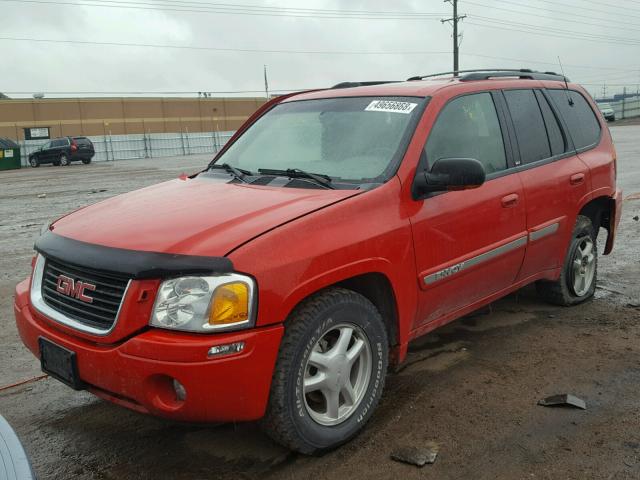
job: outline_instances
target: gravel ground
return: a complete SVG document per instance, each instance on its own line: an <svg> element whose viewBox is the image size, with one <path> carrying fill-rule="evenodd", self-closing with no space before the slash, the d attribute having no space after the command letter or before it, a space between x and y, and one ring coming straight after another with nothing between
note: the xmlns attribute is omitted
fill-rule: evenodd
<svg viewBox="0 0 640 480"><path fill-rule="evenodd" d="M532 288L526 288L480 312L457 321L413 343L406 366L390 376L380 407L363 434L341 449L318 458L289 453L262 435L255 424L220 425L184 425L137 414L77 392L49 378L0 392L0 412L13 424L24 443L39 479L208 478L332 479L337 478L518 479L523 478L562 479L636 479L640 477L640 400L637 395L640 376L640 223L632 218L640 214L640 125L612 127L619 157L619 182L625 190L626 199L617 245L612 255L600 258L600 281L595 300L573 308L559 308L539 302ZM198 170L209 157L182 157L0 172L0 387L41 374L38 363L20 342L13 322L12 299L14 285L27 275L33 242L42 223L54 216L110 196ZM440 449L436 463L420 469L391 461L388 456L395 447L433 445ZM535 404L540 398L557 393L573 393L587 401L587 410L543 408Z"/></svg>

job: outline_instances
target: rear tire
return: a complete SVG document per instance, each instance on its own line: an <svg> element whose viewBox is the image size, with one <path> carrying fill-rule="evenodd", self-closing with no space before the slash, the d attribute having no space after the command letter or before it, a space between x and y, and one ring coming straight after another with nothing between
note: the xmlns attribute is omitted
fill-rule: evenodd
<svg viewBox="0 0 640 480"><path fill-rule="evenodd" d="M66 166L70 165L70 161L67 156L66 154L62 154L59 159L59 162L61 166Z"/></svg>
<svg viewBox="0 0 640 480"><path fill-rule="evenodd" d="M83 158L82 163L86 165L91 163L91 159L84 159Z"/></svg>
<svg viewBox="0 0 640 480"><path fill-rule="evenodd" d="M374 305L367 299L352 291L340 288L333 288L315 295L301 303L289 317L274 372L267 412L261 423L264 431L274 440L290 449L306 454L318 454L343 444L359 433L371 416L382 394L388 362L388 347L387 336L382 317Z"/></svg>
<svg viewBox="0 0 640 480"><path fill-rule="evenodd" d="M34 157L34 158L29 159L29 163L32 168L36 168L40 166L40 163L38 159Z"/></svg>
<svg viewBox="0 0 640 480"><path fill-rule="evenodd" d="M578 304L590 299L595 293L597 277L597 255L596 232L590 218L583 216L578 216L569 247L565 259L560 278L556 281L538 281L536 285L538 293L548 302L556 305L567 306Z"/></svg>

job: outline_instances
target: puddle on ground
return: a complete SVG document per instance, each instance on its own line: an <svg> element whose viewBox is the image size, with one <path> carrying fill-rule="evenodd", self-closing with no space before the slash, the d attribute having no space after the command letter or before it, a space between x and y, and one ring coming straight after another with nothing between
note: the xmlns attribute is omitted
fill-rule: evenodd
<svg viewBox="0 0 640 480"><path fill-rule="evenodd" d="M500 328L515 326L538 318L539 313L532 311L494 311L493 313L483 315L481 314L470 317L466 317L450 325L455 329L463 330L473 332L482 332Z"/></svg>
<svg viewBox="0 0 640 480"><path fill-rule="evenodd" d="M214 429L204 429L187 433L182 437L182 441L187 450L215 456L229 462L246 460L250 457L251 462L262 463L269 463L286 453L286 449L272 442L253 424L245 424L234 426L229 424L220 426Z"/></svg>
<svg viewBox="0 0 640 480"><path fill-rule="evenodd" d="M469 351L464 346L457 350L443 351L426 356L418 354L409 354L406 365L401 371L401 374L412 374L416 372L442 372L467 359L470 355Z"/></svg>

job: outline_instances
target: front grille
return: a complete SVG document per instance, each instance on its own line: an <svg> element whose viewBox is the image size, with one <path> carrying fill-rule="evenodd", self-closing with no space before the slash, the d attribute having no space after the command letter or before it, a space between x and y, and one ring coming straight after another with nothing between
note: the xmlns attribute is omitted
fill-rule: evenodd
<svg viewBox="0 0 640 480"><path fill-rule="evenodd" d="M129 281L126 277L80 267L72 266L54 261L46 258L42 281L42 296L45 303L50 307L68 317L86 325L103 330L109 330L114 324ZM86 290L86 294L94 300L90 304L71 295L66 295L57 290L58 280L60 274L70 278L75 282L82 281L95 285L95 291Z"/></svg>

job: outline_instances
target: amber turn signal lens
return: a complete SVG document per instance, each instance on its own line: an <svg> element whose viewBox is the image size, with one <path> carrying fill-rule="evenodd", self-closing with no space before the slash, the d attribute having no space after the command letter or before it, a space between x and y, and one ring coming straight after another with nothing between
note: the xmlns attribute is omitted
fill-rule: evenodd
<svg viewBox="0 0 640 480"><path fill-rule="evenodd" d="M249 286L243 282L234 282L217 287L213 295L209 318L209 325L214 326L232 324L247 321L249 318Z"/></svg>

